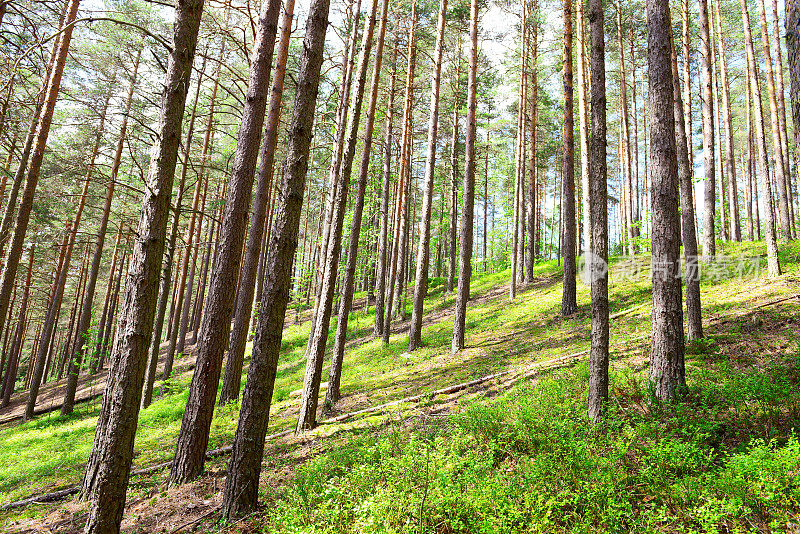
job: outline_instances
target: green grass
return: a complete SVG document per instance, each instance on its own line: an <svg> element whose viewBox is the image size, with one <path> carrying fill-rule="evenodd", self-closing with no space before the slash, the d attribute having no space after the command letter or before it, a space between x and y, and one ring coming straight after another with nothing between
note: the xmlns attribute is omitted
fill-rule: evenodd
<svg viewBox="0 0 800 534"><path fill-rule="evenodd" d="M585 424L585 365L563 372L532 387L520 386L499 401L473 404L468 411L424 430L358 431L345 427L338 461L323 455L298 472L296 481L275 493L265 487L265 497L275 501L278 511L255 521L286 531L323 532L341 516L366 533L386 524L385 532L437 531L436 524L451 525L440 532L563 531L631 531L653 529L713 532L712 522L733 521L747 532L746 521L789 521L797 480L775 494L787 500L786 513L752 515L753 504L742 497L738 508L712 491L728 468L740 470L726 476L743 478L749 461L784 465L797 444L791 440L798 414L796 366L798 340L790 324L798 309L795 302L747 313L752 304L796 293L800 259L800 245L781 247L781 258L786 275L778 282L756 277L739 280L732 271L718 280L701 282L706 321L725 315L733 318L706 328L707 338L691 346L687 359L691 403L675 408L651 408L645 380L651 307L650 273L646 268L633 278L622 278L612 264L610 295L611 313L637 308L611 322L613 411L602 433ZM556 261L536 265L535 283L510 303L507 294L508 272L473 276L472 295L467 321L467 349L456 356L449 353L454 295L444 293L443 279L433 279L425 308L431 320L423 326L423 348L408 354L406 333L394 334L387 346L371 336L375 308L354 310L349 320L350 345L345 355L341 393L361 408L444 387L513 367L588 349L589 295L588 286L578 283L578 313L569 319L560 317L561 281ZM52 415L0 431L0 503L79 482L92 441L100 401L84 404L68 419ZM140 415L134 468L171 459L186 399L190 373L179 370L164 394ZM302 386L309 322L287 327L274 396L270 433L294 426L298 398L291 393ZM214 414L209 449L231 443L239 414L237 402ZM764 243L725 244L725 254L746 257L765 254ZM641 465L669 455L688 458L686 466L644 469ZM727 431L724 446L706 446L699 436L723 428ZM414 504L424 471L429 473L422 516ZM379 493L363 498L360 486L381 480ZM663 426L683 429L677 439L656 436ZM324 470L322 490L310 482L315 468ZM454 491L452 480L469 474ZM654 491L678 485L667 495ZM766 467L769 480L778 467ZM692 517L676 517L676 508ZM386 422L377 415L368 422Z"/></svg>

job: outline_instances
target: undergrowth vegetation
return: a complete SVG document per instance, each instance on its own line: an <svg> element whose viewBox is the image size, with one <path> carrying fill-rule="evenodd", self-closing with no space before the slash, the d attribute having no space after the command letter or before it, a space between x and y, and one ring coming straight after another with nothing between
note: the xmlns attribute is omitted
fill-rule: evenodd
<svg viewBox="0 0 800 534"><path fill-rule="evenodd" d="M693 373L682 403L659 405L648 391L646 379L627 368L615 373L611 381L617 385L606 419L600 426L591 426L585 417L588 370L586 363L518 387L494 400L473 403L451 417L418 419L412 430L396 426L375 437L354 440L334 452L314 458L300 469L292 484L272 495L268 514L252 525L267 532L363 533L448 532L481 533L528 532L787 532L797 528L800 508L800 447L796 430L800 429L800 349L787 358L759 371L730 369L728 365L711 364L700 355L692 358Z"/></svg>

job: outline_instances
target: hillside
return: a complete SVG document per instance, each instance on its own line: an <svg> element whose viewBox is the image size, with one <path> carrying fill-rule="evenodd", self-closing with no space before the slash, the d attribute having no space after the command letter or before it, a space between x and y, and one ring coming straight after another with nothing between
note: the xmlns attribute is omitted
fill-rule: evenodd
<svg viewBox="0 0 800 534"><path fill-rule="evenodd" d="M800 247L795 244L780 249L785 275L775 279L728 270L702 282L706 338L687 347L687 391L675 405L660 405L648 394L647 365L650 322L650 275L645 257L612 266L611 307L612 398L607 419L596 428L586 422L587 356L589 319L587 286L578 283L579 312L572 318L559 317L561 282L556 262L537 265L536 280L508 302L507 272L476 277L469 311L467 349L453 356L449 352L453 297L444 293L441 280L432 280L421 351L406 353L406 323L399 323L387 348L371 336L373 310L360 308L351 314L351 340L345 356L342 399L325 418L337 418L306 434L269 437L261 485L262 511L231 525L219 525L216 513L238 412L236 403L216 412L209 449L218 449L201 480L176 489L166 489L167 468L132 477L123 528L125 532L502 532L788 532L800 529L800 446L796 437L800 424ZM83 403L68 419L51 412L27 424L6 424L0 431L0 504L78 484L89 451L98 410L98 400ZM134 470L171 459L189 382L188 362L170 383L155 385L161 396L139 417ZM303 321L286 329L270 427L275 435L294 427L310 323ZM85 517L85 505L66 500L2 512L0 526L6 532L79 532ZM761 243L725 247L734 258L750 258L765 253ZM371 407L378 409L346 417L341 416Z"/></svg>

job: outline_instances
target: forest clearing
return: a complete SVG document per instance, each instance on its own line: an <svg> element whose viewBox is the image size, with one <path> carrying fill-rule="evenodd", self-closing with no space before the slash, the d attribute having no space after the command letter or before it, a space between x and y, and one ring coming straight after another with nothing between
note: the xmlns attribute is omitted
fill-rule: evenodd
<svg viewBox="0 0 800 534"><path fill-rule="evenodd" d="M800 532L800 189L800 0L260 0L0 0L0 531L103 534L160 532L393 533L619 532L746 533Z"/></svg>

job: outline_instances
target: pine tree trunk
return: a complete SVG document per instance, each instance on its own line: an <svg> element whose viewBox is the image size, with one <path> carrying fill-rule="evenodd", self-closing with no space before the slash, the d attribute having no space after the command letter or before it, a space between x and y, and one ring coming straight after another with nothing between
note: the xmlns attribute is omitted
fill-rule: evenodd
<svg viewBox="0 0 800 534"><path fill-rule="evenodd" d="M36 245L34 241L29 251L29 258L26 283L24 287L18 316L18 320L14 334L12 345L9 351L8 364L5 379L3 383L1 408L8 406L10 402L10 397L13 392L18 368L20 352L24 335L26 328L26 321L28 302L31 283L32 269Z"/></svg>
<svg viewBox="0 0 800 534"><path fill-rule="evenodd" d="M409 334L409 352L421 346L421 338L422 322L424 311L424 300L427 295L430 251L431 226L431 217L433 197L436 160L436 149L438 137L439 102L445 26L447 17L447 0L440 0L437 28L437 36L434 55L434 63L431 84L431 96L428 129L427 149L422 209L421 234L419 238L416 266L414 296Z"/></svg>
<svg viewBox="0 0 800 534"><path fill-rule="evenodd" d="M673 114L675 127L676 145L680 195L682 241L686 263L686 316L689 342L703 337L701 301L700 297L698 253L697 239L694 223L695 218L691 194L694 186L693 173L693 166L689 158L686 127L684 121L683 106L674 40L671 41L671 54L673 93Z"/></svg>
<svg viewBox="0 0 800 534"><path fill-rule="evenodd" d="M197 478L203 469L224 351L228 345L235 293L232 289L236 287L248 218L252 189L267 101L267 89L270 79L281 0L264 0L259 15L259 25L250 66L250 75L245 103L221 227L221 232L207 297L206 309L198 338L196 363L188 398L177 442L175 459L170 474L170 484L181 484Z"/></svg>
<svg viewBox="0 0 800 534"><path fill-rule="evenodd" d="M383 319L385 311L385 301L388 271L388 264L391 245L389 241L389 225L391 164L395 93L397 70L397 63L398 41L395 40L393 48L391 74L385 126L385 135L383 147L384 161L381 194L380 217L380 225L378 241L378 254L375 293L375 318L373 331L376 336L382 336L384 324Z"/></svg>
<svg viewBox="0 0 800 534"><path fill-rule="evenodd" d="M59 38L58 47L55 51L53 66L49 77L39 120L31 152L30 159L27 163L25 185L15 221L13 236L0 281L0 331L3 330L11 294L15 281L18 266L27 231L38 181L61 82L62 76L68 53L72 34L80 0L68 0L64 27Z"/></svg>
<svg viewBox="0 0 800 534"><path fill-rule="evenodd" d="M577 239L574 170L574 126L573 71L572 56L573 52L572 7L572 0L564 0L563 5L564 30L563 41L563 80L564 102L563 132L564 150L563 164L564 224L563 242L564 256L563 283L561 314L567 316L574 314L577 310L576 283L576 265Z"/></svg>
<svg viewBox="0 0 800 534"><path fill-rule="evenodd" d="M261 465L280 348L298 235L308 164L308 158L328 20L329 0L313 0L310 6L298 77L294 108L287 143L287 158L282 180L275 225L269 248L265 281L251 359L223 495L222 513L225 518L240 517L254 509L257 503Z"/></svg>
<svg viewBox="0 0 800 534"><path fill-rule="evenodd" d="M104 305L99 322L94 354L92 358L91 374L95 374L98 370L101 359L101 352L103 348L103 341L105 332L111 322L110 309L114 279L119 247L122 235L122 224L118 229L111 266L109 272L105 298L104 299Z"/></svg>
<svg viewBox="0 0 800 534"><path fill-rule="evenodd" d="M72 413L77 386L78 372L83 362L83 355L85 343L91 323L91 314L98 274L101 265L104 245L115 187L126 137L127 123L132 101L141 54L141 48L134 62L129 89L124 109L119 138L106 192L105 202L101 217L90 271L88 275L84 297L76 334L76 342L70 358L68 369L67 380L61 414L66 415Z"/></svg>
<svg viewBox="0 0 800 534"><path fill-rule="evenodd" d="M598 421L605 412L608 395L609 337L608 288L608 223L607 216L606 109L605 53L603 0L589 0L590 42L590 72L592 125L590 145L590 198L591 233L590 252L591 308L591 333L588 413L590 421Z"/></svg>
<svg viewBox="0 0 800 534"><path fill-rule="evenodd" d="M777 0L772 0L772 15L774 46L776 51L775 64L776 91L777 95L778 116L785 177L790 221L791 238L796 238L796 227L797 221L794 206L794 194L792 188L791 162L789 148L786 114L783 58L781 51L781 35L778 17L778 7Z"/></svg>
<svg viewBox="0 0 800 534"><path fill-rule="evenodd" d="M148 350L151 339L165 239L175 167L180 144L182 120L203 5L203 0L183 0L177 4L173 33L174 48L170 51L161 106L157 140L152 152L150 167L120 314L108 374L115 379L107 382L97 426L93 449L89 458L80 494L83 499L91 498L92 502L85 530L87 534L118 532L124 509Z"/></svg>
<svg viewBox="0 0 800 534"><path fill-rule="evenodd" d="M766 68L767 89L770 106L774 159L774 169L778 192L777 209L780 225L779 237L787 241L793 239L791 230L792 224L790 217L785 172L786 167L783 160L782 140L780 132L779 112L776 95L775 78L770 47L769 31L767 25L764 0L759 0L758 4L762 38L764 61ZM781 54L779 49L776 54Z"/></svg>
<svg viewBox="0 0 800 534"><path fill-rule="evenodd" d="M362 221L364 200L366 192L374 126L375 113L379 96L379 83L388 14L388 0L382 0L381 19L372 78L372 83L365 128L361 162L352 214L352 223L340 302L334 348L329 374L325 403L326 407L332 406L340 399L340 384L349 316L352 305L357 260ZM368 29L365 34L372 33L378 0L374 0ZM367 295L367 307L369 304L369 295ZM364 50L368 51L369 45Z"/></svg>
<svg viewBox="0 0 800 534"><path fill-rule="evenodd" d="M765 232L767 252L768 273L770 277L777 277L782 273L778 257L777 240L774 217L772 187L770 177L768 156L763 119L763 108L757 66L754 54L749 14L745 0L740 0L740 5L744 31L748 76L750 80L750 89L752 97L754 122L756 127L755 138L758 149L759 172L761 179L763 195L762 200L762 209L765 220Z"/></svg>
<svg viewBox="0 0 800 534"><path fill-rule="evenodd" d="M716 189L714 120L713 97L713 71L712 45L709 19L708 0L699 0L699 13L701 44L700 50L702 62L701 73L701 85L702 89L701 104L703 135L704 175L705 182L704 193L703 250L704 255L710 258L716 255L715 232L715 215ZM651 139L652 133L654 120L651 119Z"/></svg>
<svg viewBox="0 0 800 534"><path fill-rule="evenodd" d="M199 207L199 201L203 183L203 176L199 175L195 183L190 214L190 219L185 236L185 247L182 255L181 268L176 289L173 308L168 331L169 342L166 353L163 374L163 380L169 379L171 375L178 342L178 336L184 303L185 288L188 273L191 250L191 243ZM198 79L184 145L184 156L179 183L185 183L190 163L190 154L198 105L206 64L206 54L203 54L202 66L199 72Z"/></svg>
<svg viewBox="0 0 800 534"><path fill-rule="evenodd" d="M785 0L785 17L786 41L790 86L789 90L791 111L794 127L794 142L796 163L800 149L800 0Z"/></svg>
<svg viewBox="0 0 800 534"><path fill-rule="evenodd" d="M278 138L284 82L290 41L295 0L287 0L285 5L274 77L272 85L266 129L261 148L261 157L244 262L242 266L242 278L237 294L234 324L231 334L222 391L219 402L221 407L231 400L238 398L245 350L253 303L258 265L261 253L267 206L274 173L274 156Z"/></svg>
<svg viewBox="0 0 800 534"><path fill-rule="evenodd" d="M465 154L465 169L461 223L458 287L457 291L451 352L455 353L463 349L465 345L465 330L467 306L469 298L472 264L473 231L476 158L475 144L476 140L477 82L478 41L478 24L479 0L471 0L470 41L467 106L467 124Z"/></svg>
<svg viewBox="0 0 800 534"><path fill-rule="evenodd" d="M446 290L448 294L453 291L455 283L455 277L457 253L457 227L458 201L458 152L459 130L459 101L458 94L459 88L460 68L457 68L456 80L455 87L456 85L452 128L453 132L451 146L451 189L450 193L449 252L448 272ZM458 62L460 67L460 56Z"/></svg>
<svg viewBox="0 0 800 534"><path fill-rule="evenodd" d="M716 23L718 50L720 61L720 65L722 92L722 111L725 128L726 147L725 154L725 174L728 180L729 194L728 202L730 207L730 235L734 241L741 241L741 229L738 198L738 188L736 172L733 121L727 63L726 49L723 37L719 3L714 3Z"/></svg>
<svg viewBox="0 0 800 534"><path fill-rule="evenodd" d="M336 179L338 186L336 192L333 216L331 220L329 241L324 266L324 274L317 318L306 351L307 363L296 433L316 427L316 416L324 355L328 337L339 263L344 219L356 146L365 86L375 24L375 17L378 0L372 0L370 15L363 33L353 106L347 126L347 140L341 163L340 175Z"/></svg>
<svg viewBox="0 0 800 534"><path fill-rule="evenodd" d="M530 84L531 88L530 115L530 136L528 160L529 166L528 173L528 206L529 214L527 221L526 280L529 284L533 282L533 269L538 255L537 244L537 212L539 208L537 200L537 177L538 101L538 36L539 14L538 0L534 0L532 8L533 14L531 26L532 65L530 69L531 75ZM579 28L579 42L584 43L580 33L583 27L582 22ZM581 75L586 73L586 69L579 69L579 81ZM585 107L586 91L582 91L584 101L582 111ZM578 18L582 21L582 4ZM578 54L582 58L582 49ZM579 92L579 101L580 103L581 92ZM581 110L581 117L585 119ZM584 157L582 144L582 158Z"/></svg>

